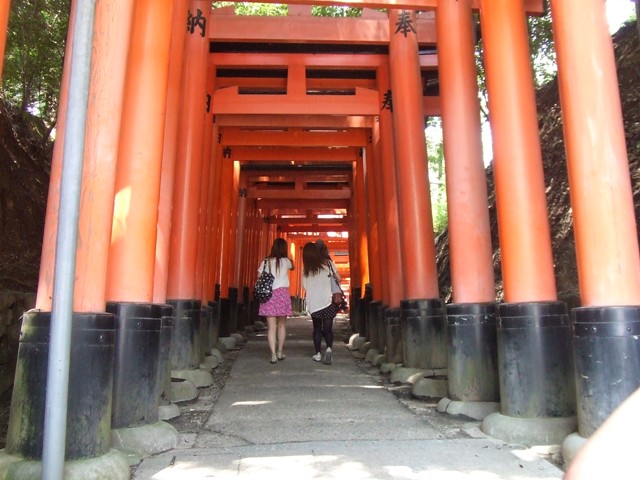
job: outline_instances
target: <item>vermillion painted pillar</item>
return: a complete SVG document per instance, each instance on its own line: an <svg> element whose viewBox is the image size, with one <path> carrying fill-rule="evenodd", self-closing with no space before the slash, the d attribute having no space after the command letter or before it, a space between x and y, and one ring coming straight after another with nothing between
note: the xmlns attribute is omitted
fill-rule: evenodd
<svg viewBox="0 0 640 480"><path fill-rule="evenodd" d="M377 206L374 173L372 147L365 148L362 162L366 195L367 238L368 242L368 262L373 293L368 320L368 327L370 334L370 350L382 354L385 348L384 333L384 310L386 306L383 301L383 293L379 243L378 213ZM370 353L369 359L375 359L374 353Z"/></svg>
<svg viewBox="0 0 640 480"><path fill-rule="evenodd" d="M558 443L575 429L575 391L572 380L573 366L570 350L571 330L566 304L557 301L544 184L533 81L528 44L528 33L523 0L480 0L486 77L493 142L496 197L505 303L497 306L498 324L497 336L501 405L501 413L494 413L483 419L482 430L489 434L505 440L527 444ZM535 429L528 427L533 419L539 419Z"/></svg>
<svg viewBox="0 0 640 480"><path fill-rule="evenodd" d="M183 20L187 17L187 9L188 0L178 0L174 2L167 86L160 187L156 241L153 295L153 302L163 305L161 336L161 361L163 389L160 398L159 418L165 420L181 414L179 408L171 402L174 398L171 377L171 348L175 319L173 307L167 303L167 289L172 207L177 145L178 123L182 89L182 66L186 33ZM190 384L192 394L196 387Z"/></svg>
<svg viewBox="0 0 640 480"><path fill-rule="evenodd" d="M127 51L133 6L132 2L117 2L105 1L96 6L94 26L92 63L86 117L84 154L76 255L76 277L71 328L73 339L70 349L66 433L62 450L66 460L98 461L117 475L129 474L123 455L110 453L114 346L114 315L105 312L106 261L108 254L117 149ZM5 454L0 461L0 469L4 471L5 462L12 463L11 469L20 470L19 464L27 459L38 460L43 458L43 441L51 319L54 267L68 94L70 62L65 62L58 119L58 134L54 149L36 309L25 312L15 375ZM0 7L1 43L0 54L4 54L4 45L9 5L8 0ZM67 43L66 58L71 60L76 7L72 8ZM89 250L96 255L93 265L88 265L86 260ZM101 349L94 348L99 342Z"/></svg>
<svg viewBox="0 0 640 480"><path fill-rule="evenodd" d="M369 265L371 282L374 292L373 298L382 303L383 297L382 277L380 257L378 217L377 200L376 198L379 193L376 189L375 180L373 152L371 146L363 149L363 168L366 193L366 203L368 251L368 261Z"/></svg>
<svg viewBox="0 0 640 480"><path fill-rule="evenodd" d="M578 435L571 435L564 443L565 461L570 461L581 438L589 437L620 404L640 386L640 344L637 327L640 316L640 261L635 213L612 40L608 30L604 3L592 0L579 1L551 2L558 61L558 73L573 219L580 294L582 307L573 310L574 328L574 353L578 411ZM579 468L590 469L588 461Z"/></svg>
<svg viewBox="0 0 640 480"><path fill-rule="evenodd" d="M361 308L361 321L359 327L359 335L370 341L369 320L369 303L372 299L372 288L370 283L367 226L366 193L364 174L364 167L361 159L353 163L353 196L351 202L353 209L353 218L355 235L353 248L351 250L357 259L357 277L360 281L359 286L363 294L363 298Z"/></svg>
<svg viewBox="0 0 640 480"><path fill-rule="evenodd" d="M231 232L231 198L234 194L233 183L233 161L228 157L231 153L224 153L222 161L223 163L220 184L220 217L218 223L219 245L218 249L215 253L218 257L218 273L220 281L220 336L227 337L236 331L231 330L230 309L229 284L229 263L228 258L230 250Z"/></svg>
<svg viewBox="0 0 640 480"><path fill-rule="evenodd" d="M380 93L380 103L381 107L377 129L374 128L374 142L378 141L380 146L379 170L383 173L382 194L384 201L384 229L387 246L387 271L389 294L389 307L399 307L401 299L405 298L404 285L402 273L402 254L398 213L398 200L396 176L396 164L394 150L393 118L391 107L391 93L388 66L384 65L377 70L378 89Z"/></svg>
<svg viewBox="0 0 640 480"><path fill-rule="evenodd" d="M447 305L448 397L439 408L459 412L470 407L476 409L480 401L485 404L481 415L469 415L479 419L490 412L499 410L499 392L495 311L495 288L486 178L482 155L481 131L475 58L475 28L470 0L439 1L436 13L441 107L443 125L448 217L449 259L454 303ZM468 364L473 364L475 368L469 369Z"/></svg>
<svg viewBox="0 0 640 480"><path fill-rule="evenodd" d="M209 167L207 196L205 200L206 217L205 222L206 227L203 266L203 276L202 280L203 286L202 296L201 301L205 303L214 299L214 282L212 278L213 260L213 236L216 234L214 228L217 215L215 211L215 198L218 191L217 178L216 174L217 170L217 156L218 150L217 145L211 145L215 138L217 142L218 130L217 125L213 125L212 128L208 128L205 123L205 135L209 136L210 147L208 157L208 165Z"/></svg>
<svg viewBox="0 0 640 480"><path fill-rule="evenodd" d="M136 2L128 58L115 190L113 223L108 267L107 310L116 314L116 359L114 367L113 413L112 418L114 445L125 450L131 437L140 427L155 428L161 436L164 427L158 423L158 412L161 389L160 344L162 317L161 305L152 303L159 197L172 19L172 2L168 0L161 2L147 0ZM173 440L165 446L139 446L150 454L166 450L177 443L178 436L175 430L170 432Z"/></svg>
<svg viewBox="0 0 640 480"><path fill-rule="evenodd" d="M369 176L372 181L376 215L378 250L377 260L379 264L381 299L385 306L389 306L388 254L386 233L385 228L386 221L385 214L385 203L383 189L383 178L386 173L381 169L381 147L380 142L375 141L375 132L370 137L370 144L365 151L371 156L368 156ZM374 127L375 131L379 126L379 121Z"/></svg>
<svg viewBox="0 0 640 480"><path fill-rule="evenodd" d="M0 7L0 78L2 77L4 56L6 47L6 40L9 20L10 4L10 0L5 0Z"/></svg>
<svg viewBox="0 0 640 480"><path fill-rule="evenodd" d="M205 264L207 228L209 209L211 206L209 203L209 196L211 185L211 177L215 174L212 171L211 154L212 128L212 116L209 104L210 99L210 95L206 94L207 105L203 127L202 163L201 167L200 186L200 202L198 210L197 237L197 244L196 265L194 273L195 277L196 296L200 299L203 306L206 305L205 284L205 274L206 268Z"/></svg>
<svg viewBox="0 0 640 480"><path fill-rule="evenodd" d="M354 204L355 219L357 230L357 234L356 243L354 251L356 251L360 266L360 272L361 286L364 292L365 285L369 283L368 245L366 220L366 192L364 176L364 170L362 161L356 161L354 165L353 181L354 187L352 204Z"/></svg>
<svg viewBox="0 0 640 480"><path fill-rule="evenodd" d="M219 271L220 260L219 251L221 247L221 236L220 223L222 219L220 211L221 200L223 160L223 150L220 144L219 139L219 128L212 140L212 160L214 168L214 188L211 215L209 220L211 225L211 255L209 277L209 288L213 289L208 296L218 303L220 295L220 269Z"/></svg>
<svg viewBox="0 0 640 480"><path fill-rule="evenodd" d="M238 299L239 293L235 269L236 265L236 255L238 232L238 216L239 194L239 175L240 169L239 162L235 161L233 163L232 181L231 185L232 189L229 208L229 242L228 240L229 249L225 259L228 265L229 298L230 312L229 316L230 326L230 330L233 334L238 331Z"/></svg>
<svg viewBox="0 0 640 480"><path fill-rule="evenodd" d="M406 298L401 301L401 314L405 324L417 324L420 328L411 335L407 335L406 350L421 352L419 357L409 356L405 361L411 368L442 369L446 367L446 347L444 335L444 311L439 296L427 161L422 83L419 62L415 11L389 10L390 45L389 60L391 92L390 97L393 107L394 139L397 181L399 222L402 253L402 268ZM430 391L424 393L434 396Z"/></svg>
<svg viewBox="0 0 640 480"><path fill-rule="evenodd" d="M154 273L154 280L153 303L165 303L167 299L167 290L169 255L169 247L173 201L174 178L176 159L178 126L182 87L182 66L186 33L183 20L187 17L188 5L188 0L176 0L174 4L170 52L169 72L167 84L165 124L163 139L163 153L162 162L156 245L156 259Z"/></svg>
<svg viewBox="0 0 640 480"><path fill-rule="evenodd" d="M247 324L248 288L243 281L243 262L246 256L245 247L247 232L246 223L247 225L247 189L246 178L240 174L240 167L238 163L237 168L239 177L238 181L237 212L236 235L236 245L234 257L231 259L235 262L234 269L234 280L238 293L238 312L237 316L238 328L239 332L244 332L244 328Z"/></svg>
<svg viewBox="0 0 640 480"><path fill-rule="evenodd" d="M396 156L403 267L405 291L408 299L424 299L439 298L428 176L422 90L419 62L415 12L403 10L389 10L390 46L389 54Z"/></svg>
<svg viewBox="0 0 640 480"><path fill-rule="evenodd" d="M201 302L196 293L195 274L197 259L198 226L200 199L200 178L202 167L204 125L206 104L207 57L209 44L208 35L210 4L203 0L190 0L188 6L182 82L182 107L180 111L175 173L167 291L168 304L173 305L176 319L172 344L171 360L173 369L198 386L210 385L213 379L210 373L198 369L201 353L199 347Z"/></svg>

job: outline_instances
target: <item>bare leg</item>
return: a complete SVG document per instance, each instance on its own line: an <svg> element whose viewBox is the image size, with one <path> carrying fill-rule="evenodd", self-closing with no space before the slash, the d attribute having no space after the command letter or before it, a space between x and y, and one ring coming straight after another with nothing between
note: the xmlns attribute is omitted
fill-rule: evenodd
<svg viewBox="0 0 640 480"><path fill-rule="evenodd" d="M282 354L285 341L286 337L286 317L282 316L277 318L277 337L278 349L277 351L279 355Z"/></svg>
<svg viewBox="0 0 640 480"><path fill-rule="evenodd" d="M267 317L268 331L267 335L270 352L272 357L275 355L276 349L275 351L276 345L276 317Z"/></svg>

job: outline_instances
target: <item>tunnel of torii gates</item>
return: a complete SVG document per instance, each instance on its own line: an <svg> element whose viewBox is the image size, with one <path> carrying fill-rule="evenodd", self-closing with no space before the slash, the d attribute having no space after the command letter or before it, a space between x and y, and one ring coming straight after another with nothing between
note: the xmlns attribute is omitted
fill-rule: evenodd
<svg viewBox="0 0 640 480"><path fill-rule="evenodd" d="M212 9L204 0L101 0L96 7L78 219L65 459L96 459L131 449L143 455L172 448L178 435L164 422L179 393L212 381L206 364L221 341L235 338L258 320L252 289L258 266L277 236L287 239L296 269L290 276L294 309L303 309L301 249L304 243L323 237L337 262L350 300L350 323L361 344L401 370L424 372L420 377L443 397L438 409L483 418L482 431L497 438L528 444L562 444L568 458L640 383L640 258L614 57L602 0L551 0L575 238L581 306L570 311L556 293L526 18L544 12L542 0L354 0L343 3L364 8L361 18L312 18L309 5L291 3L286 17L235 16L232 8ZM5 457L42 458L47 350L37 346L47 342L54 296L54 270L60 194L70 71L64 66L57 139L54 150L36 308L24 316ZM425 117L442 116L448 204L452 303L445 305L439 295L425 146ZM504 299L496 304L485 170L483 165L474 48L481 30L489 103ZM166 440L157 450L140 452L132 439L141 427Z"/></svg>

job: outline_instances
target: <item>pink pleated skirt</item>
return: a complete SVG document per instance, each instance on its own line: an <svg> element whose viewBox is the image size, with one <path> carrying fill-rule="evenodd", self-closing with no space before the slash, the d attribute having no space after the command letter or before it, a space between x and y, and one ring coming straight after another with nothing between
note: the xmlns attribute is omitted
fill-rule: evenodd
<svg viewBox="0 0 640 480"><path fill-rule="evenodd" d="M283 287L273 290L272 298L268 301L259 305L259 315L271 317L282 316L290 316L292 313L292 305L288 287Z"/></svg>

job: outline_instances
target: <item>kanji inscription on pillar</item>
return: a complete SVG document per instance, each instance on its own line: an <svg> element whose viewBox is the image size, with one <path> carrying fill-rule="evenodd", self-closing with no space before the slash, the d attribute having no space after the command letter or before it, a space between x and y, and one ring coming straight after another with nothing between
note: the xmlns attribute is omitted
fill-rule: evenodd
<svg viewBox="0 0 640 480"><path fill-rule="evenodd" d="M416 34L416 29L414 25L409 12L404 10L399 13L398 20L396 23L397 28L394 33L402 33L406 38L410 31Z"/></svg>
<svg viewBox="0 0 640 480"><path fill-rule="evenodd" d="M393 112L393 108L392 93L391 88L384 93L383 100L381 108L381 110L387 109L391 112Z"/></svg>
<svg viewBox="0 0 640 480"><path fill-rule="evenodd" d="M194 16L191 11L188 12L187 27L187 31L191 34L195 33L196 28L200 28L200 33L202 37L205 37L206 31L206 23L207 21L203 14L202 10L197 9L197 14Z"/></svg>

